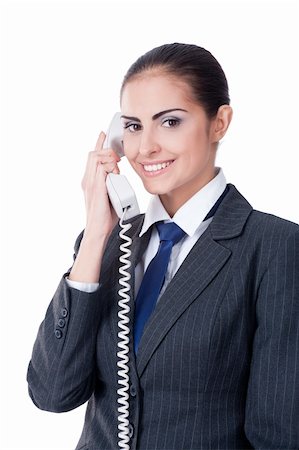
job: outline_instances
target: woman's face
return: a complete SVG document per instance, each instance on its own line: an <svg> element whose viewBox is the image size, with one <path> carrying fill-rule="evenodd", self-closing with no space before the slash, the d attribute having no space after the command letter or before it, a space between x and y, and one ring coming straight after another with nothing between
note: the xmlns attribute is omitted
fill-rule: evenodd
<svg viewBox="0 0 299 450"><path fill-rule="evenodd" d="M171 216L192 196L215 176L215 165L216 143L211 130L212 121L208 118L203 108L192 99L191 92L188 84L168 74L147 73L147 74L128 82L123 91L121 102L122 118L124 129L124 152L133 168L141 178L147 191L153 194L158 194L165 208Z"/></svg>

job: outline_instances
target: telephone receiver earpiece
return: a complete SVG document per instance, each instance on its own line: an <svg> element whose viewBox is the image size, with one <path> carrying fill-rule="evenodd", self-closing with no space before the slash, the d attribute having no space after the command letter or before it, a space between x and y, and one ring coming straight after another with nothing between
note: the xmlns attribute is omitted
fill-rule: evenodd
<svg viewBox="0 0 299 450"><path fill-rule="evenodd" d="M120 156L118 157L122 157L124 156L123 145L123 130L124 132L121 122L121 114L120 112L116 112L113 117L110 124L106 134L106 137L103 146L103 148L111 148Z"/></svg>
<svg viewBox="0 0 299 450"><path fill-rule="evenodd" d="M106 185L110 201L116 213L120 219L124 216L125 221L139 214L140 212L137 200L135 193L127 179L124 175L109 173L106 179ZM123 144L123 128L120 120L121 115L118 111L113 117L110 125L107 131L105 140L102 148L112 148L120 157L124 157Z"/></svg>

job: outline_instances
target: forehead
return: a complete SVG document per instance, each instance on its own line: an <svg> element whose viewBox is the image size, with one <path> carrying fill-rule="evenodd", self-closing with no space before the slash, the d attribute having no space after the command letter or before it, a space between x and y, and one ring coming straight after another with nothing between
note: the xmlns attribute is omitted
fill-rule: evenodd
<svg viewBox="0 0 299 450"><path fill-rule="evenodd" d="M121 100L121 106L123 110L132 109L137 110L149 108L157 110L165 108L166 109L172 106L177 107L183 107L183 105L199 105L192 99L192 91L188 83L181 78L174 75L159 71L147 71L136 76L126 84L123 90Z"/></svg>

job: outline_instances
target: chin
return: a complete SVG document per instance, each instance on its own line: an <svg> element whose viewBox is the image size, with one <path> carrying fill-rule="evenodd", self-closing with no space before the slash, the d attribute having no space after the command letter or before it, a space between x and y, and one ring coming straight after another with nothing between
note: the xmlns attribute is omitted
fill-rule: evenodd
<svg viewBox="0 0 299 450"><path fill-rule="evenodd" d="M146 187L148 186L144 186L147 192L153 195L160 195L164 194L164 192L157 188L157 189Z"/></svg>
<svg viewBox="0 0 299 450"><path fill-rule="evenodd" d="M169 191L160 187L162 186L153 186L153 185L149 183L143 182L144 187L146 190L148 192L153 195L160 195L165 194Z"/></svg>

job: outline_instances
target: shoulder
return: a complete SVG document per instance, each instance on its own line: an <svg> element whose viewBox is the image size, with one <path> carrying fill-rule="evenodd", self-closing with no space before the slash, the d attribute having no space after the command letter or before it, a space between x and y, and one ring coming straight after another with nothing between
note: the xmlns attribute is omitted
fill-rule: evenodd
<svg viewBox="0 0 299 450"><path fill-rule="evenodd" d="M249 262L259 267L261 263L266 266L279 254L283 257L289 252L293 253L299 251L299 225L295 223L272 214L271 214L254 209L236 188L230 184L230 190L223 202L219 208L219 213L215 215L216 221L212 232L213 238L221 239L223 244L235 249L241 258L244 254Z"/></svg>
<svg viewBox="0 0 299 450"><path fill-rule="evenodd" d="M293 222L288 220L269 213L267 213L253 209L248 219L248 225L256 228L256 232L268 232L272 234L274 231L285 236L286 237L290 235L297 234L299 231L299 225Z"/></svg>
<svg viewBox="0 0 299 450"><path fill-rule="evenodd" d="M230 221L229 223L230 227L234 224L234 228L247 232L253 233L256 237L261 234L264 235L267 233L271 234L276 233L282 234L286 236L298 233L299 229L299 225L286 219L277 216L273 214L264 212L254 209L242 194L237 189L234 185L229 184L229 192L223 202L224 212L220 218L223 224L226 215Z"/></svg>
<svg viewBox="0 0 299 450"><path fill-rule="evenodd" d="M265 263L269 264L274 258L288 258L290 254L299 253L299 225L275 215L255 210L252 210L245 227L246 232L245 233L248 246L250 246L255 256L259 255L265 259Z"/></svg>

